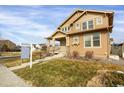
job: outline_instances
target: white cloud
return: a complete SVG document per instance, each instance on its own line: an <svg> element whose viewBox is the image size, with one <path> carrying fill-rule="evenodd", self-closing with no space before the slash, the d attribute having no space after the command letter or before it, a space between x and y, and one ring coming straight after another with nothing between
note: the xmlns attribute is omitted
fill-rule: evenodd
<svg viewBox="0 0 124 93"><path fill-rule="evenodd" d="M24 37L19 37L19 35L18 36L14 35L15 33L22 35L20 34L27 36L27 41L28 39L28 37L32 37L33 38L37 37L41 37L43 38L48 36L53 32L49 27L48 25L39 24L27 18L24 18L19 16L9 15L11 14L1 12L0 15L0 24L8 26L9 27L1 30L3 30L4 34L8 34L6 36L8 35L9 36L13 34L13 37L17 37L15 39L19 40L20 41L24 41L24 39L21 39ZM6 30L6 32L8 31L6 29L9 29L9 32L7 33L5 33L4 30ZM25 39L26 41L26 38Z"/></svg>

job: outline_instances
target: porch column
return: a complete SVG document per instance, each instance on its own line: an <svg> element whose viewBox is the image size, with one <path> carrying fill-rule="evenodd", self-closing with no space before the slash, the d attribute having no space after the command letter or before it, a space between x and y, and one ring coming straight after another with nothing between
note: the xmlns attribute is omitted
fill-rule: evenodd
<svg viewBox="0 0 124 93"><path fill-rule="evenodd" d="M50 47L50 39L47 40L48 44L47 42L47 47Z"/></svg>
<svg viewBox="0 0 124 93"><path fill-rule="evenodd" d="M52 41L52 46L55 47L55 38L53 38Z"/></svg>
<svg viewBox="0 0 124 93"><path fill-rule="evenodd" d="M66 46L69 46L69 36L67 36L66 39Z"/></svg>
<svg viewBox="0 0 124 93"><path fill-rule="evenodd" d="M55 47L55 38L53 38L52 41L52 47L53 53L54 55Z"/></svg>
<svg viewBox="0 0 124 93"><path fill-rule="evenodd" d="M50 50L50 39L47 39L47 51L49 54Z"/></svg>

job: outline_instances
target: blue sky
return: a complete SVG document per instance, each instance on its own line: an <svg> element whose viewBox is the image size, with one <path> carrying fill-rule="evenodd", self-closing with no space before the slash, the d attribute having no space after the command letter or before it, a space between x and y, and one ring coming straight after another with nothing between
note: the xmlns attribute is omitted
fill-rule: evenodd
<svg viewBox="0 0 124 93"><path fill-rule="evenodd" d="M16 44L25 43L45 43L46 41L44 38L50 35L56 30L57 26L59 26L74 10L78 9L103 10L108 10L113 11L115 12L114 19L114 27L111 36L112 37L114 38L115 42L124 42L124 6L112 6L114 5L106 6L87 5L85 5L77 6L79 5L73 6L53 6L55 5L49 6L28 6L30 5L24 6L15 6L11 5L7 6L2 6L1 4L0 9L0 37L6 39L8 39L16 43Z"/></svg>

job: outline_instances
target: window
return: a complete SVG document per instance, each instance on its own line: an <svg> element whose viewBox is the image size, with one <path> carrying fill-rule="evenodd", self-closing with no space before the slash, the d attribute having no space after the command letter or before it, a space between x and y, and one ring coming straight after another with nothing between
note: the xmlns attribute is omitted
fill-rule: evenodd
<svg viewBox="0 0 124 93"><path fill-rule="evenodd" d="M93 20L91 20L89 21L83 22L83 30L93 29Z"/></svg>
<svg viewBox="0 0 124 93"><path fill-rule="evenodd" d="M67 29L65 26L65 31L66 33Z"/></svg>
<svg viewBox="0 0 124 93"><path fill-rule="evenodd" d="M80 29L80 24L78 22L76 25L76 29Z"/></svg>
<svg viewBox="0 0 124 93"><path fill-rule="evenodd" d="M96 20L96 25L98 25L102 24L102 17L97 17Z"/></svg>
<svg viewBox="0 0 124 93"><path fill-rule="evenodd" d="M85 39L84 43L85 41L85 47L91 47L91 35L86 35L84 41Z"/></svg>
<svg viewBox="0 0 124 93"><path fill-rule="evenodd" d="M64 32L66 32L70 30L70 29L69 25L68 27L63 27L62 30Z"/></svg>
<svg viewBox="0 0 124 93"><path fill-rule="evenodd" d="M62 28L63 33L64 32L64 28Z"/></svg>
<svg viewBox="0 0 124 93"><path fill-rule="evenodd" d="M73 39L72 43L73 41L73 44L79 44L79 37L78 36L74 36Z"/></svg>
<svg viewBox="0 0 124 93"><path fill-rule="evenodd" d="M69 32L70 28L68 25L68 30Z"/></svg>
<svg viewBox="0 0 124 93"><path fill-rule="evenodd" d="M89 21L88 22L88 27L89 29L93 29L93 20Z"/></svg>
<svg viewBox="0 0 124 93"><path fill-rule="evenodd" d="M95 33L94 35L93 33L93 46L95 47L99 47L100 45L100 34L99 33Z"/></svg>
<svg viewBox="0 0 124 93"><path fill-rule="evenodd" d="M96 33L92 34L86 35L84 37L84 46L87 47L100 47L100 41L101 43L100 38L100 33Z"/></svg>
<svg viewBox="0 0 124 93"><path fill-rule="evenodd" d="M83 30L87 30L87 22L83 22Z"/></svg>

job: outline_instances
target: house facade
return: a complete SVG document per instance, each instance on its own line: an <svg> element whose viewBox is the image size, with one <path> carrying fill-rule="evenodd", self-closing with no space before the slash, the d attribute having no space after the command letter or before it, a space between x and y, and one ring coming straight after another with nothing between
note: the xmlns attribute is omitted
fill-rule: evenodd
<svg viewBox="0 0 124 93"><path fill-rule="evenodd" d="M74 51L79 52L77 53L81 56L84 56L87 51L93 51L94 55L95 56L102 57L106 57L110 55L110 34L112 31L113 24L113 20L114 12L106 11L87 10L86 10L77 10L69 16L57 29L51 36L47 38L48 42L48 51L51 52L55 52L55 41L59 41L60 43L60 45L59 52L68 53L71 55Z"/></svg>
<svg viewBox="0 0 124 93"><path fill-rule="evenodd" d="M4 51L2 52L7 51L11 51L16 49L16 44L9 40L7 40L1 39L0 42L0 51Z"/></svg>

